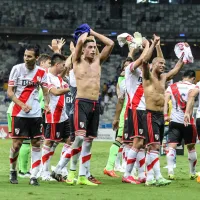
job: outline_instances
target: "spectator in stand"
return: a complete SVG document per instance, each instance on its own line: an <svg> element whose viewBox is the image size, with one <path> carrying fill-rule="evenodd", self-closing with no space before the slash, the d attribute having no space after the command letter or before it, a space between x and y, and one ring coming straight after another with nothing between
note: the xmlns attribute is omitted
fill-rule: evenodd
<svg viewBox="0 0 200 200"><path fill-rule="evenodd" d="M108 95L111 99L115 93L116 95L116 83L115 85L114 81L112 81L110 86L108 90Z"/></svg>

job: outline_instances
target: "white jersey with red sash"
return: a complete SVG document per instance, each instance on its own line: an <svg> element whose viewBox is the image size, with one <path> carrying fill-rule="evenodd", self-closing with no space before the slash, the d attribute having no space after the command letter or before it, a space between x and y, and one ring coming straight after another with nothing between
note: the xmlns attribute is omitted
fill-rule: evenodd
<svg viewBox="0 0 200 200"><path fill-rule="evenodd" d="M130 70L134 67L134 62L133 62L126 67L125 72L125 80L126 88L128 95L128 104L127 104L131 109L144 110L146 109L146 105L144 96L144 92L142 84L142 73L141 69L138 68L133 71Z"/></svg>
<svg viewBox="0 0 200 200"><path fill-rule="evenodd" d="M188 95L191 90L195 88L195 85L187 81L182 81L175 83L171 85L167 88L166 92L171 94L172 106L171 117L171 121L179 123L184 124L184 115L186 108L187 101L188 99ZM192 118L190 123L192 124L194 123L194 119Z"/></svg>
<svg viewBox="0 0 200 200"><path fill-rule="evenodd" d="M46 73L44 69L36 65L35 66L33 70L29 70L25 65L25 63L20 64L16 65L12 68L9 78L8 86L14 86L15 88L15 95L19 100L28 105L32 108L29 113L24 112L20 106L16 104L14 104L12 114L12 116L23 117L30 118L34 118L41 117L41 109L39 101L39 86L48 87L47 81L47 77Z"/></svg>
<svg viewBox="0 0 200 200"><path fill-rule="evenodd" d="M46 119L46 123L60 123L68 119L66 112L65 95L56 96L50 93L50 101L49 103L50 111L49 113L45 113ZM52 88L58 88L56 89L67 88L68 86L69 85L65 82L63 80L60 76L56 76L50 73L48 73L47 76L49 90Z"/></svg>

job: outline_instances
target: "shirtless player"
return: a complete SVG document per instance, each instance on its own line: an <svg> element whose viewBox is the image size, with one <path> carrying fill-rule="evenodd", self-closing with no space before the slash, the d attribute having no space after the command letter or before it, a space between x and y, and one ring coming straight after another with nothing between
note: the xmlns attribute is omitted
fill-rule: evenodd
<svg viewBox="0 0 200 200"><path fill-rule="evenodd" d="M164 117L163 113L164 107L164 101L165 83L174 77L180 70L184 66L183 59L183 55L180 59L176 65L172 70L167 73L164 73L165 67L165 59L157 57L153 59L152 64L152 69L151 71L148 64L151 57L156 44L157 44L161 37L154 35L154 39L150 48L143 60L143 81L144 93L146 104L146 111L143 116L144 126L144 132L147 146L148 150L146 157L147 175L147 179L145 184L148 186L155 185L159 186L166 185L171 183L171 181L164 179L161 174L160 169L159 153L160 143L162 139L164 128Z"/></svg>
<svg viewBox="0 0 200 200"><path fill-rule="evenodd" d="M90 151L91 149L93 138L97 137L97 133L99 121L99 106L98 101L100 86L101 66L102 62L106 60L111 52L114 45L114 42L108 38L90 29L90 35L95 37L105 44L105 46L101 53L96 53L97 49L95 40L87 39L88 33L84 33L79 37L72 60L76 80L77 88L77 92L75 104L74 118L75 128L75 133L76 137L74 142L72 146L71 161L70 171L67 179L66 183L70 184L74 184L74 179L76 168L75 161L77 158L75 149L82 146L81 154L80 159L80 164L79 177L76 184L89 185L98 185L89 181L86 177L86 170L88 162L90 161L91 155ZM88 142L84 144L84 140Z"/></svg>

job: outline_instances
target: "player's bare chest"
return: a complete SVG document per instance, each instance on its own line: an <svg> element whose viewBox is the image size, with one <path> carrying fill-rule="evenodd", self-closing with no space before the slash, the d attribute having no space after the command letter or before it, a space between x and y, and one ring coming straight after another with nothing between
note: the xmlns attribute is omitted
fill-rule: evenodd
<svg viewBox="0 0 200 200"><path fill-rule="evenodd" d="M101 73L101 71L100 67L96 66L85 66L87 67L80 68L76 71L75 75L79 78L92 78L92 77L96 78L100 77Z"/></svg>
<svg viewBox="0 0 200 200"><path fill-rule="evenodd" d="M163 80L159 80L155 78L155 79L152 80L152 89L157 92L160 93L164 93L165 89L165 82Z"/></svg>

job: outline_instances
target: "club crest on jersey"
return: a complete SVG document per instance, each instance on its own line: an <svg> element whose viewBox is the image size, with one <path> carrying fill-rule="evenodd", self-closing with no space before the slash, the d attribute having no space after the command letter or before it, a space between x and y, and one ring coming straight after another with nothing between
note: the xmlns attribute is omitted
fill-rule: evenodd
<svg viewBox="0 0 200 200"><path fill-rule="evenodd" d="M139 129L139 134L142 134L143 133L143 129Z"/></svg>
<svg viewBox="0 0 200 200"><path fill-rule="evenodd" d="M20 129L19 128L15 128L15 134L18 135L20 131Z"/></svg>
<svg viewBox="0 0 200 200"><path fill-rule="evenodd" d="M56 137L59 138L60 136L60 132L56 132Z"/></svg>
<svg viewBox="0 0 200 200"><path fill-rule="evenodd" d="M128 137L128 133L124 133L124 138L127 139Z"/></svg>
<svg viewBox="0 0 200 200"><path fill-rule="evenodd" d="M84 128L84 122L80 122L80 127L83 128Z"/></svg>
<svg viewBox="0 0 200 200"><path fill-rule="evenodd" d="M155 139L158 140L159 140L159 134L155 134Z"/></svg>

